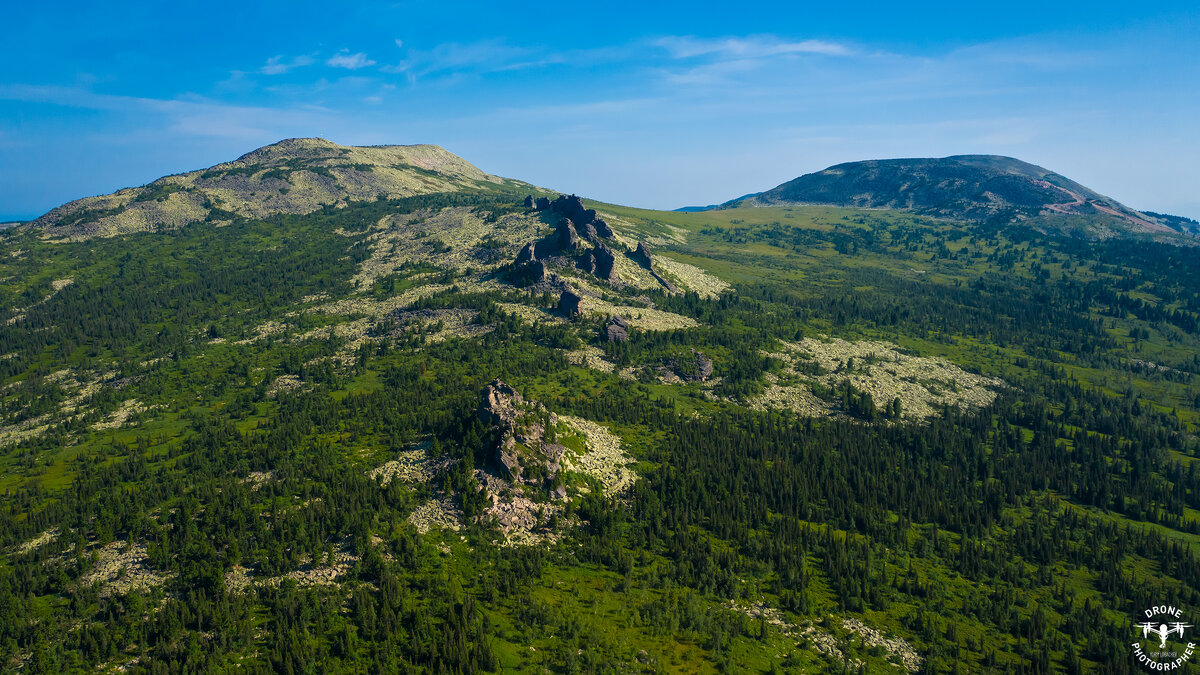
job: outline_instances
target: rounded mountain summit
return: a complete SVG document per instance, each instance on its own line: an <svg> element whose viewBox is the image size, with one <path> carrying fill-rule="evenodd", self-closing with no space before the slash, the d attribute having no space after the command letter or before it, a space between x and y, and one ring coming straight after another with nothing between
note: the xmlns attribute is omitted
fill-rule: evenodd
<svg viewBox="0 0 1200 675"><path fill-rule="evenodd" d="M959 155L942 158L917 158L870 160L845 163L799 177L774 188L725 203L722 207L815 204L865 208L905 209L933 216L1007 223L1021 219L1040 229L1084 230L1093 235L1172 233L1176 232L1154 216L1139 212L1054 172L1011 157L991 155Z"/></svg>

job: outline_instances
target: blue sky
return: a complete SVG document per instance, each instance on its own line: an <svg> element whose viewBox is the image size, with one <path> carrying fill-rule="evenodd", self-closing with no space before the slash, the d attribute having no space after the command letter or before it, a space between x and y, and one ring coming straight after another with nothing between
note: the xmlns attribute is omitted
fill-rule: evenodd
<svg viewBox="0 0 1200 675"><path fill-rule="evenodd" d="M362 2L340 7L328 2L83 3L9 3L0 33L0 220L31 218L67 200L147 182L162 175L208 166L286 137L319 136L344 144L436 143L488 171L611 202L657 208L720 202L839 162L870 158L983 153L1007 154L1050 168L1136 208L1200 217L1200 10L1196 2L978 3L965 2L605 3Z"/></svg>

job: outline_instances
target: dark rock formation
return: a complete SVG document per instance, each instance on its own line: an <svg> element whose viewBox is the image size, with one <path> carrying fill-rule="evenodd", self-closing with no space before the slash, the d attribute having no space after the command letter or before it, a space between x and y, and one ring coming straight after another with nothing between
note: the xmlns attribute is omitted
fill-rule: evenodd
<svg viewBox="0 0 1200 675"><path fill-rule="evenodd" d="M605 220L597 218L592 223L600 237L607 238L612 238L614 235L613 231Z"/></svg>
<svg viewBox="0 0 1200 675"><path fill-rule="evenodd" d="M526 286L543 280L546 275L546 264L539 259L538 245L534 241L527 244L522 248L513 264L508 271L506 276L510 282L518 286Z"/></svg>
<svg viewBox="0 0 1200 675"><path fill-rule="evenodd" d="M549 199L545 197L538 197L535 201L535 209L539 211L549 210L551 203Z"/></svg>
<svg viewBox="0 0 1200 675"><path fill-rule="evenodd" d="M598 233L593 223L589 222L585 222L578 226L577 230L582 238L591 241L596 241L598 238Z"/></svg>
<svg viewBox="0 0 1200 675"><path fill-rule="evenodd" d="M599 243L592 252L595 260L595 264L593 274L602 279L607 280L612 280L614 275L615 257L611 250L604 243Z"/></svg>
<svg viewBox="0 0 1200 675"><path fill-rule="evenodd" d="M535 201L533 195L529 195L525 197L524 203L524 207L528 209L535 209Z"/></svg>
<svg viewBox="0 0 1200 675"><path fill-rule="evenodd" d="M559 249L564 252L569 252L574 250L579 244L579 236L572 222L567 218L562 218L556 225L555 238Z"/></svg>
<svg viewBox="0 0 1200 675"><path fill-rule="evenodd" d="M556 255L560 253L558 242L556 234L553 234L534 243L534 249L533 254L535 258L541 260Z"/></svg>
<svg viewBox="0 0 1200 675"><path fill-rule="evenodd" d="M628 340L628 331L630 327L630 323L625 317L617 316L612 318L606 323L602 337L609 342L622 342Z"/></svg>
<svg viewBox="0 0 1200 675"><path fill-rule="evenodd" d="M523 264L535 261L537 260L537 254L535 244L531 242L522 248L515 261L518 264Z"/></svg>
<svg viewBox="0 0 1200 675"><path fill-rule="evenodd" d="M673 358L669 362L670 370L681 379L688 382L705 382L713 375L713 363L711 359L693 348L691 359L683 362Z"/></svg>
<svg viewBox="0 0 1200 675"><path fill-rule="evenodd" d="M587 210L584 206L582 200L577 196L573 194L569 196L560 196L551 205L554 211L570 219L576 223L590 222L594 217L594 210L591 218L585 217Z"/></svg>
<svg viewBox="0 0 1200 675"><path fill-rule="evenodd" d="M580 303L582 299L574 290L568 289L563 291L557 307L559 312L567 316L575 316L580 314Z"/></svg>
<svg viewBox="0 0 1200 675"><path fill-rule="evenodd" d="M632 259L647 270L652 270L652 257L649 249L644 242L639 242L635 251L630 256Z"/></svg>
<svg viewBox="0 0 1200 675"><path fill-rule="evenodd" d="M593 251L586 251L578 258L577 263L578 267L583 271L594 274L596 269L596 260Z"/></svg>
<svg viewBox="0 0 1200 675"><path fill-rule="evenodd" d="M693 350L696 359L697 373L700 381L706 381L713 375L713 364L712 360L701 352Z"/></svg>

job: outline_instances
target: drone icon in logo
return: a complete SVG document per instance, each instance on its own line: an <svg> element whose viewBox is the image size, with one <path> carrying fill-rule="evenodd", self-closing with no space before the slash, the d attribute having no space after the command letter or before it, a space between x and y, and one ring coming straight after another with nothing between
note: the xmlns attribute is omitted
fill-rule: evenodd
<svg viewBox="0 0 1200 675"><path fill-rule="evenodd" d="M1162 623L1156 626L1150 622L1143 622L1138 624L1142 631L1143 638L1147 637L1151 634L1156 634L1160 640L1160 648L1165 648L1168 637L1177 633L1182 638L1186 629L1192 627L1192 625L1176 622L1169 627L1167 623Z"/></svg>

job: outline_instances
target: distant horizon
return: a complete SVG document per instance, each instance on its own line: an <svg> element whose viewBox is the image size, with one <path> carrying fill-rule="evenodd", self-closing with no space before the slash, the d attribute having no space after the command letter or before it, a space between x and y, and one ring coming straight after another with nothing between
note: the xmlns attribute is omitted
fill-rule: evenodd
<svg viewBox="0 0 1200 675"><path fill-rule="evenodd" d="M18 5L10 10L11 35L0 46L0 220L31 220L66 202L147 183L163 175L204 168L288 137L324 137L346 145L437 143L489 172L612 203L660 210L717 203L847 161L968 154L1005 155L1043 166L1136 209L1200 219L1200 118L1193 113L1200 105L1200 6L1179 0L1133 6L1110 0L1041 6L1035 13L937 0L913 6L868 1L851 9L790 3L761 3L716 21L690 3L614 4L601 11L540 2L500 8L484 3L366 2L335 10L318 2L239 4L217 0L200 11L145 2L126 3L118 14L96 5Z"/></svg>

